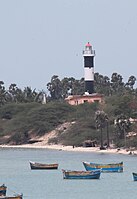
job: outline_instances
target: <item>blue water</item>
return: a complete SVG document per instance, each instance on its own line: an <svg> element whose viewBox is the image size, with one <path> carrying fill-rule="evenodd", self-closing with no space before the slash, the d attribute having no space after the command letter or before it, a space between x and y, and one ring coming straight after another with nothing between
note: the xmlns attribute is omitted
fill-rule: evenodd
<svg viewBox="0 0 137 199"><path fill-rule="evenodd" d="M24 199L90 199L128 199L132 198L133 199L137 199L137 182L133 182L132 172L137 172L137 156L124 155L118 154L105 154L101 153L79 152L68 152L55 150L39 149L0 149L0 182L1 184L5 183L8 188L7 195L13 195L15 191L15 193L23 193ZM85 170L82 161L89 161L101 163L124 162L124 173L102 173L100 180L63 180L62 169L79 170ZM31 170L29 164L29 160L34 161L46 163L59 163L59 170Z"/></svg>

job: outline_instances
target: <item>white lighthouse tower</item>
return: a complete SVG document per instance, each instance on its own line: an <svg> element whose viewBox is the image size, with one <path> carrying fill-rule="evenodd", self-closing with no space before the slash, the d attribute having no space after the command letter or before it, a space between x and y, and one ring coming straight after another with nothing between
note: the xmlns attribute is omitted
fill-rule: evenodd
<svg viewBox="0 0 137 199"><path fill-rule="evenodd" d="M94 93L94 64L95 50L92 50L92 47L90 43L88 42L85 47L85 50L83 51L84 65L84 69L85 77L84 75L85 81L85 94L90 94Z"/></svg>
<svg viewBox="0 0 137 199"><path fill-rule="evenodd" d="M84 81L85 85L84 94L82 95L72 95L68 96L65 100L67 100L65 101L72 105L77 105L85 103L92 103L97 102L95 103L100 103L104 102L104 96L102 94L96 93L95 94L94 87L94 64L95 50L92 50L92 45L88 42L85 46L85 50L83 51L84 69Z"/></svg>

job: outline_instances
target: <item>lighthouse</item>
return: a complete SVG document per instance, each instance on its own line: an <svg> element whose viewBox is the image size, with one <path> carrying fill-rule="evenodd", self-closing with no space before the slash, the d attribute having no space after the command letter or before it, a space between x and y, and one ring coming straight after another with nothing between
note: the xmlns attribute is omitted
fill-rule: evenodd
<svg viewBox="0 0 137 199"><path fill-rule="evenodd" d="M85 87L84 94L82 95L71 95L66 98L65 97L65 101L72 105L77 105L87 103L104 103L104 97L103 95L99 93L95 93L94 88L94 64L95 50L92 50L92 45L88 42L85 46L85 48L83 52L84 68L84 79Z"/></svg>
<svg viewBox="0 0 137 199"><path fill-rule="evenodd" d="M85 94L90 95L88 94L93 94L94 92L94 64L95 50L92 50L92 47L90 43L88 42L85 47L85 50L83 51L84 65L84 73L85 77L84 75L85 83Z"/></svg>

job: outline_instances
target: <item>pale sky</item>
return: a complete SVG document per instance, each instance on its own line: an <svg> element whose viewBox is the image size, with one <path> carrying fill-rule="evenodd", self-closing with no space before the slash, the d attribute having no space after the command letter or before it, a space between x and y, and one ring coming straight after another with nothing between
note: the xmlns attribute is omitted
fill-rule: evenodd
<svg viewBox="0 0 137 199"><path fill-rule="evenodd" d="M4 82L7 89L11 83L16 83L19 88L23 88L29 86L33 89L42 90L46 90L46 85L50 80L53 75L58 75L60 79L67 77L73 77L77 79L84 77L84 72L82 52L86 43L90 42L96 52L94 71L107 76L110 78L112 73L116 72L124 77L124 82L127 82L129 76L134 75L137 79L137 0L0 0L0 80Z"/></svg>

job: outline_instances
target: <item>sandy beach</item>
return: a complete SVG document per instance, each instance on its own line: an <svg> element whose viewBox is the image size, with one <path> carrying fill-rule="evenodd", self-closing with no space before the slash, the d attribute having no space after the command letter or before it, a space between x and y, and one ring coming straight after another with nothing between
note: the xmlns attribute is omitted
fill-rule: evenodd
<svg viewBox="0 0 137 199"><path fill-rule="evenodd" d="M83 152L90 152L107 153L118 154L133 155L137 155L137 150L133 149L135 148L130 149L126 149L122 148L118 149L119 148L114 148L114 147L112 144L111 147L107 148L104 150L100 150L100 147L73 147L72 145L70 146L66 146L59 144L50 144L48 143L49 139L56 137L57 135L58 130L61 130L61 128L64 128L64 123L62 127L62 125L60 126L56 129L40 137L35 137L31 140L33 141L37 140L38 141L30 144L14 145L5 145L7 144L0 145L0 148L14 148L37 149L49 149L63 151ZM68 123L65 123L65 127L69 125Z"/></svg>
<svg viewBox="0 0 137 199"><path fill-rule="evenodd" d="M48 149L64 151L82 152L90 152L107 153L123 154L128 155L137 155L137 151L136 150L122 149L108 148L104 150L100 150L100 148L98 147L75 147L71 146L55 145L47 145L49 144L44 145L39 143L35 143L33 144L16 145L0 145L0 148L23 148L28 149L26 148L31 149Z"/></svg>

